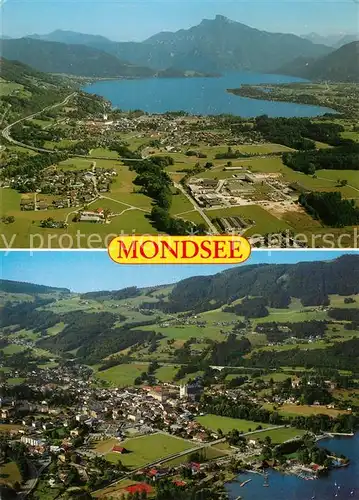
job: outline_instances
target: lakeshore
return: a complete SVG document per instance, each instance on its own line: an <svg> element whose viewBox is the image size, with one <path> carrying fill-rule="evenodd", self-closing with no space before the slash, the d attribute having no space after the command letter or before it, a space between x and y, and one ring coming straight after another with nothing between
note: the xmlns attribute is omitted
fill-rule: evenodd
<svg viewBox="0 0 359 500"><path fill-rule="evenodd" d="M294 470L290 473L283 473L276 470L269 470L267 482L262 474L251 471L238 475L235 481L227 483L226 487L230 500L236 500L239 494L243 500L258 498L265 500L276 500L280 498L285 498L289 500L301 500L310 499L323 500L335 497L341 500L358 497L359 491L359 432L352 436L339 436L320 440L320 446L327 448L339 456L343 454L349 458L350 462L349 466L334 468L316 479L311 479L305 474ZM243 487L239 487L249 478L249 473L252 480Z"/></svg>

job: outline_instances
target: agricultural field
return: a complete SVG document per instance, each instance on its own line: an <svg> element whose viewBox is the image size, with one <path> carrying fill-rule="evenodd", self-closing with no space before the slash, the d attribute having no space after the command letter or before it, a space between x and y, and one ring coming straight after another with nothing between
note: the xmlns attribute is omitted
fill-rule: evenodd
<svg viewBox="0 0 359 500"><path fill-rule="evenodd" d="M126 448L129 453L121 454L109 452L105 454L105 458L110 461L115 463L120 459L123 464L131 468L138 468L150 463L190 449L197 448L194 444L182 439L159 433L136 438L128 439L118 444Z"/></svg>
<svg viewBox="0 0 359 500"><path fill-rule="evenodd" d="M215 432L219 429L221 429L223 433L227 433L235 429L236 429L244 433L253 431L258 428L259 424L263 428L272 427L268 424L264 424L257 422L247 420L231 418L227 417L208 414L209 415L201 416L197 417L196 419L200 424L209 429Z"/></svg>
<svg viewBox="0 0 359 500"><path fill-rule="evenodd" d="M12 431L19 431L25 428L24 427L24 426L16 424L0 424L0 434L2 433L6 433Z"/></svg>

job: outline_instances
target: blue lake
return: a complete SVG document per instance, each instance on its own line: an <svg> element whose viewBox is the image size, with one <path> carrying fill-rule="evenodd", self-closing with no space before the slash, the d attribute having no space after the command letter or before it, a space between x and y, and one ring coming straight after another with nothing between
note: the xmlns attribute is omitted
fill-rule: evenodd
<svg viewBox="0 0 359 500"><path fill-rule="evenodd" d="M218 78L179 78L169 79L153 78L149 79L101 81L85 86L84 90L104 97L110 101L114 107L126 110L140 109L150 113L163 113L167 111L177 111L182 110L192 114L206 115L228 113L245 117L252 117L266 114L272 117L308 117L321 115L334 111L328 108L290 103L284 103L256 100L239 97L225 91L229 88L237 88L244 84L275 83L286 83L306 81L298 78L280 75L263 74L240 72L226 74Z"/></svg>
<svg viewBox="0 0 359 500"><path fill-rule="evenodd" d="M253 479L250 483L241 488L238 483L227 483L227 489L230 495L230 499L236 499L239 495L245 500L310 500L314 497L317 500L344 500L359 499L359 432L353 437L343 437L320 441L320 445L329 449L339 455L342 454L350 458L351 462L348 467L333 470L326 476L316 480L303 480L294 476L284 475L274 471L269 472L269 487L263 487L263 477L259 475L250 473L239 476L239 480L243 481L247 479Z"/></svg>

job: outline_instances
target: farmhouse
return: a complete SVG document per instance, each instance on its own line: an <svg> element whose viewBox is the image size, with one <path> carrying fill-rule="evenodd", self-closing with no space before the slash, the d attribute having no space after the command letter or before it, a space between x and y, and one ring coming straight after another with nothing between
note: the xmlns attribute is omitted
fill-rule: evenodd
<svg viewBox="0 0 359 500"><path fill-rule="evenodd" d="M81 212L79 221L80 220L82 222L102 222L103 220L103 215L96 212L84 211L85 212Z"/></svg>

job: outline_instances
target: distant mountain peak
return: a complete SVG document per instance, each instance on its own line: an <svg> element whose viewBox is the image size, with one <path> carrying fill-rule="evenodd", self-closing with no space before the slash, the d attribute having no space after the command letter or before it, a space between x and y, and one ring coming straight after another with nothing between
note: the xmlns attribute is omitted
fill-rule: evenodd
<svg viewBox="0 0 359 500"><path fill-rule="evenodd" d="M214 19L209 19L207 18L203 19L201 24L215 23L218 24L236 24L240 25L242 23L232 20L225 16L220 14L217 14Z"/></svg>
<svg viewBox="0 0 359 500"><path fill-rule="evenodd" d="M231 22L231 21L228 17L218 14L217 14L215 18L215 21L226 22Z"/></svg>

